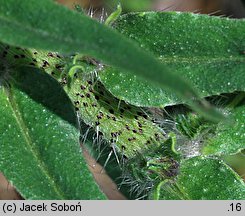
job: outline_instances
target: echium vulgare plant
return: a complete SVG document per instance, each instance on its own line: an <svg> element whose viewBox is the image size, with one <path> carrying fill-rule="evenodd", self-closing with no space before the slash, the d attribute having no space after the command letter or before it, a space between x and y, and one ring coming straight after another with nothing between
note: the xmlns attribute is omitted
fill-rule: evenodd
<svg viewBox="0 0 245 216"><path fill-rule="evenodd" d="M94 180L82 155L81 144L104 167L117 184L120 191L129 199L245 199L245 185L242 177L226 163L227 156L241 154L245 146L245 84L245 20L240 20L188 13L170 12L139 12L123 14L120 4L103 23L88 17L82 9L70 10L49 0L0 0L0 170L25 199L106 199L106 196Z"/></svg>

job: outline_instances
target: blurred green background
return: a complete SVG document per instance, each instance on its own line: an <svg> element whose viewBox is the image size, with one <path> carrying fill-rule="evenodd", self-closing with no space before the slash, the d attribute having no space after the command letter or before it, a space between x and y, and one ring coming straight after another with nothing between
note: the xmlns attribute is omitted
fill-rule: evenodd
<svg viewBox="0 0 245 216"><path fill-rule="evenodd" d="M240 18L245 17L245 10L242 4L242 0L121 0L125 12L132 11L137 11L160 10L169 10L184 11L188 11L207 14L223 15L231 17ZM110 8L113 9L113 5L117 3L118 0L56 0L59 2L68 6L72 8L76 4L78 4L85 8L89 8L93 7L93 9L98 11L102 7Z"/></svg>

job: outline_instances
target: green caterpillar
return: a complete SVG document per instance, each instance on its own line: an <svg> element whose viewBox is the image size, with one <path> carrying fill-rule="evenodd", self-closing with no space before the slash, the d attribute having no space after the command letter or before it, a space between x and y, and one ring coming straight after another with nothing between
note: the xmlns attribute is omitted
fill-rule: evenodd
<svg viewBox="0 0 245 216"><path fill-rule="evenodd" d="M77 110L80 110L81 117L85 122L88 125L101 132L108 141L109 139L111 144L116 144L120 149L124 149L125 156L129 158L134 157L136 153L141 151L148 146L155 145L157 146L166 139L163 130L158 127L141 108L128 105L124 101L120 101L115 98L108 92L104 88L101 83L97 80L88 79L84 78L84 73L76 73L73 78L72 88L69 87L67 82L68 76L64 75L62 78L62 67L63 69L61 58L58 54L33 51L32 53L26 50L17 48L9 48L8 46L3 49L3 55L10 60L8 61L20 65L26 65L35 66L44 69L45 71L58 79L64 87L73 101ZM84 64L84 68L91 71L94 67L93 66ZM126 144L130 142L130 146Z"/></svg>
<svg viewBox="0 0 245 216"><path fill-rule="evenodd" d="M37 67L42 69L46 71L48 73L52 75L58 77L61 72L62 65L64 64L64 60L60 58L62 57L56 53L47 52L38 52L35 50L29 50L21 48L8 46L0 43L0 54L1 66L12 68L23 66Z"/></svg>
<svg viewBox="0 0 245 216"><path fill-rule="evenodd" d="M134 189L139 196L143 191L142 188L152 189L154 185L166 179L172 179L177 175L178 165L178 157L170 150L174 144L173 137L169 138L165 133L143 109L128 104L113 97L103 86L95 75L90 71L98 73L97 62L89 58L80 58L62 57L56 53L47 52L32 50L28 50L1 45L1 52L3 63L12 67L18 67L22 65L28 65L31 67L37 67L42 69L58 80L64 88L74 103L74 105L81 118L89 128L93 128L95 136L102 136L107 142L117 157L118 163L127 161L123 171L123 180L127 178L133 189L134 185L132 182L136 183L139 187Z"/></svg>

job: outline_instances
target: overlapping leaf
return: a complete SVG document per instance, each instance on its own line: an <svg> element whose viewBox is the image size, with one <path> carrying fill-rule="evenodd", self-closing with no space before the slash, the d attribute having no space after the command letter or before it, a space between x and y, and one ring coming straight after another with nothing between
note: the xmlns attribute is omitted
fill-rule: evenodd
<svg viewBox="0 0 245 216"><path fill-rule="evenodd" d="M238 107L231 111L230 118L225 121L226 122L221 122L219 123L215 132L215 135L210 138L211 139L206 140L206 144L203 149L203 154L210 155L210 154L223 155L235 154L244 149L245 149L245 105Z"/></svg>
<svg viewBox="0 0 245 216"><path fill-rule="evenodd" d="M56 4L49 0L36 1L34 0L0 0L0 40L6 43L19 46L32 48L43 49L71 54L71 53L78 52L90 55L119 68L124 71L127 71L144 79L162 88L174 91L178 97L188 100L190 98L198 98L197 93L179 76L168 69L151 55L144 51L138 46L127 38L107 27L100 24L96 21L81 14L76 13ZM208 107L199 105L190 101L194 108L213 120L220 120L221 116Z"/></svg>
<svg viewBox="0 0 245 216"><path fill-rule="evenodd" d="M202 157L196 157L184 161L181 163L180 172L176 181L172 185L168 182L159 186L157 196L156 198L163 199L178 199L201 200L241 200L245 198L245 185L241 178L229 167L221 161L219 160Z"/></svg>
<svg viewBox="0 0 245 216"><path fill-rule="evenodd" d="M153 53L172 71L176 71L178 75L185 78L198 89L202 97L237 91L245 91L244 87L245 79L244 75L245 71L245 57L244 53L245 49L245 21L223 18L212 17L205 15L196 15L188 13L166 12L168 13L156 12L147 12L124 15L115 23L115 27L119 32L136 41L140 46ZM142 80L135 76L128 73L124 73L119 69L108 67L104 71L100 76L103 83L115 96L137 106L154 107L161 107L186 102L177 98L174 91L169 92L162 88ZM174 84L176 88L180 85L177 79ZM159 75L151 74L157 78Z"/></svg>
<svg viewBox="0 0 245 216"><path fill-rule="evenodd" d="M104 195L99 190L86 166L86 162L83 160L79 142L79 131L73 106L63 90L55 80L43 72L31 67L23 67L14 72L1 72L0 93L0 109L1 113L0 120L0 131L1 135L0 144L0 169L8 179L17 189L24 198L30 199L105 199Z"/></svg>

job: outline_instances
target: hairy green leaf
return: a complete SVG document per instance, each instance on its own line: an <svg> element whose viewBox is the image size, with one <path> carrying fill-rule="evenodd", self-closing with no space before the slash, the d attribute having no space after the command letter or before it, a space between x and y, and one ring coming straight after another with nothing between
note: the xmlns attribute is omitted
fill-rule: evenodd
<svg viewBox="0 0 245 216"><path fill-rule="evenodd" d="M142 47L151 52L172 71L176 71L178 75L185 78L193 84L203 97L224 93L233 92L237 90L244 91L245 75L245 21L232 19L213 17L205 15L197 15L188 13L166 12L168 13L156 12L147 12L124 15L115 24L115 28L121 33L137 42ZM146 106L161 107L186 102L177 98L174 91L168 92L160 87L139 79L138 77L128 73L124 73L118 69L110 67L106 67L103 73L100 74L101 80L109 91L117 97L137 106ZM176 87L180 84L176 79L175 83Z"/></svg>
<svg viewBox="0 0 245 216"><path fill-rule="evenodd" d="M33 0L7 0L9 1L0 0L0 38L3 42L18 46L57 51L70 54L71 53L78 52L93 56L109 64L120 68L124 71L127 71L151 82L158 86L174 91L178 96L187 100L191 98L198 98L197 94L189 85L176 74L169 70L162 64L153 57L127 38L107 27L100 24L96 21L81 14L71 11L48 0L37 1ZM193 102L190 102L194 107L208 117L214 120L220 120L221 116L208 107L199 105Z"/></svg>
<svg viewBox="0 0 245 216"><path fill-rule="evenodd" d="M104 199L105 197L94 182L92 177L86 166L86 162L82 159L82 154L79 143L79 131L73 106L58 82L42 71L31 67L23 67L14 72L7 69L1 72L0 87L0 111L2 114L0 117L0 131L1 135L0 144L0 169L11 183L12 183L24 198L30 199Z"/></svg>
<svg viewBox="0 0 245 216"><path fill-rule="evenodd" d="M228 166L222 161L215 159L208 158L202 157L196 157L182 161L180 168L180 172L177 179L175 183L171 183L167 182L160 184L158 190L156 191L155 198L162 199L179 199L202 200L241 200L245 198L245 185L242 179Z"/></svg>
<svg viewBox="0 0 245 216"><path fill-rule="evenodd" d="M220 155L224 155L235 154L239 152L245 148L245 105L238 107L231 111L230 118L226 120L219 123L215 132L215 135L210 138L210 139L206 141L206 144L203 149L203 154L208 155L213 154Z"/></svg>

